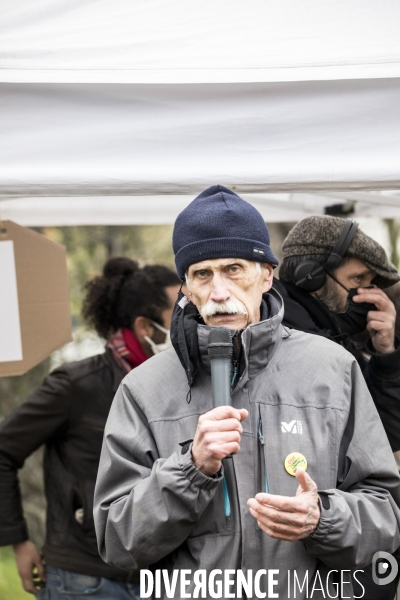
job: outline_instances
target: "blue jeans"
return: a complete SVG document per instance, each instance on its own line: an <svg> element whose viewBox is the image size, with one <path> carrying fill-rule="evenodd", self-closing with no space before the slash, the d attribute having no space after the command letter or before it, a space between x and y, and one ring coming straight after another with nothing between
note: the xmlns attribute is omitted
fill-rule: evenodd
<svg viewBox="0 0 400 600"><path fill-rule="evenodd" d="M46 585L35 595L37 600L80 600L92 598L98 600L140 600L140 587L139 583L130 583L98 577L76 573L53 567L47 565L46 570Z"/></svg>

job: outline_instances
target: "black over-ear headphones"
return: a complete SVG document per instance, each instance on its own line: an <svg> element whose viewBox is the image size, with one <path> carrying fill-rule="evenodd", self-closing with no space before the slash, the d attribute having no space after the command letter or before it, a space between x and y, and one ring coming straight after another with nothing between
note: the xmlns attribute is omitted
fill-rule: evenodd
<svg viewBox="0 0 400 600"><path fill-rule="evenodd" d="M294 271L295 285L309 292L313 292L319 289L324 285L326 278L326 270L335 269L339 266L349 246L355 235L359 225L357 222L350 219L347 219L336 244L327 260L322 264L313 260L307 260L300 263Z"/></svg>

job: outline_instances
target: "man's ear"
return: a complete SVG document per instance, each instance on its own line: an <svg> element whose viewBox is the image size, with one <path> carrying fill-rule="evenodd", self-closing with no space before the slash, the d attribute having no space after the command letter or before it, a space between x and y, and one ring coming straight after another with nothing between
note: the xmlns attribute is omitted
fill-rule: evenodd
<svg viewBox="0 0 400 600"><path fill-rule="evenodd" d="M132 327L132 329L136 337L141 345L145 340L145 336L150 337L153 333L153 327L150 322L148 318L141 316L135 317Z"/></svg>
<svg viewBox="0 0 400 600"><path fill-rule="evenodd" d="M263 275L263 293L265 293L269 291L272 286L273 280L273 273L274 271L272 266L268 263L264 263L263 265L262 263Z"/></svg>

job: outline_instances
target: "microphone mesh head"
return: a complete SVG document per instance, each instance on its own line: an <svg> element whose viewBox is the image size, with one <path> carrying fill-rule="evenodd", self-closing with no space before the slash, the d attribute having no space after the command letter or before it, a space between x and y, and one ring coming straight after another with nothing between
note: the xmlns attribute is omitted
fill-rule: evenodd
<svg viewBox="0 0 400 600"><path fill-rule="evenodd" d="M208 352L210 359L217 358L230 358L233 353L233 348L231 331L224 327L213 327L210 331L208 341Z"/></svg>

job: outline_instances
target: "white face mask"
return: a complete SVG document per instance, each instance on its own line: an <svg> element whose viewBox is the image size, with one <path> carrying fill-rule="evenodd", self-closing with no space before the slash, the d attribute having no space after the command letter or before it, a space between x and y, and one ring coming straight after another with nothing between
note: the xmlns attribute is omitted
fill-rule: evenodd
<svg viewBox="0 0 400 600"><path fill-rule="evenodd" d="M165 333L165 339L164 343L156 344L150 337L146 336L144 338L149 344L154 354L157 354L172 347L172 343L170 337L170 331L155 322L150 320L153 326Z"/></svg>

